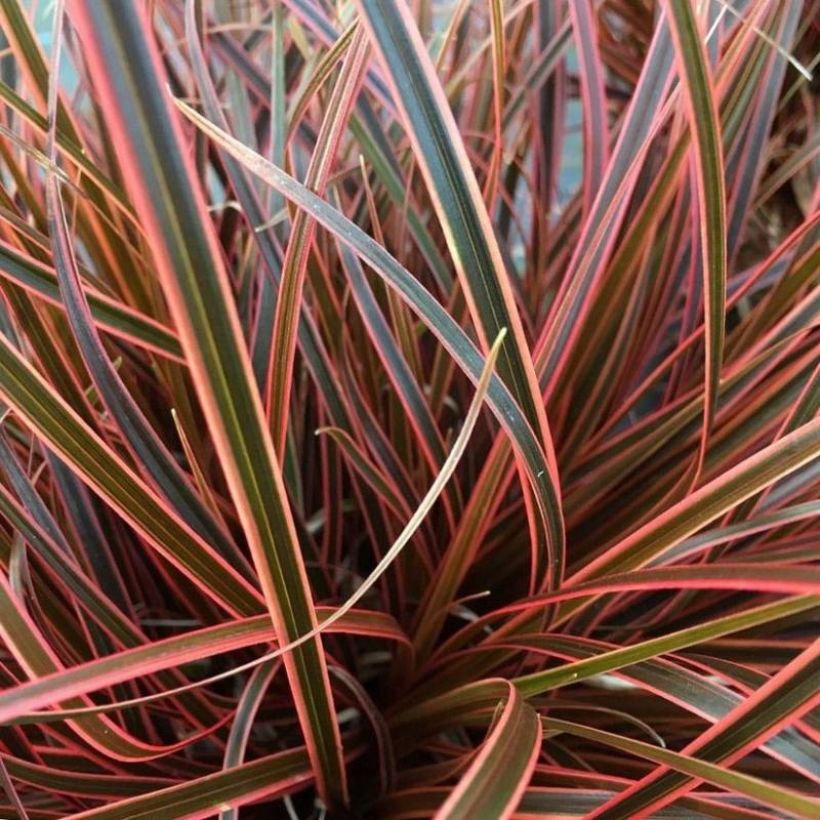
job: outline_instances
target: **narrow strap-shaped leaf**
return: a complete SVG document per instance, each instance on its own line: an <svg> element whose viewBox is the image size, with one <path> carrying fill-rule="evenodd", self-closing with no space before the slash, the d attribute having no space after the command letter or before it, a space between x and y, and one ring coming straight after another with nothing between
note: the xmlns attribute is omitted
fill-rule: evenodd
<svg viewBox="0 0 820 820"><path fill-rule="evenodd" d="M706 641L797 613L815 609L820 605L820 596L808 595L758 607L720 618L630 646L626 646L597 656L557 668L529 674L517 679L516 684L527 697L545 692L556 686L569 685L585 677L601 674Z"/></svg>
<svg viewBox="0 0 820 820"><path fill-rule="evenodd" d="M657 126L658 112L670 82L673 59L669 30L665 18L661 17L653 36L652 42L605 175L588 218L584 222L560 289L536 346L536 362L541 385L549 397L570 357L569 353L588 313L595 287L603 272L604 265L626 212L626 203L637 181L637 172L642 164L645 148L644 144Z"/></svg>
<svg viewBox="0 0 820 820"><path fill-rule="evenodd" d="M382 712L372 699L362 683L355 677L341 666L337 666L330 669L335 680L352 698L357 707L366 718L372 729L372 743L378 757L378 774L381 794L394 788L396 778L396 770L395 753L386 720Z"/></svg>
<svg viewBox="0 0 820 820"><path fill-rule="evenodd" d="M275 641L276 635L268 616L260 615L255 617L236 620L124 650L80 665L43 675L39 678L0 693L0 721L7 722L24 717L27 713L53 705L57 701L94 692L100 689L185 664L195 659ZM329 633L355 634L384 639L407 645L409 641L392 617L383 613L351 609L325 627ZM320 622L326 621L339 611L322 606L318 611ZM40 713L35 719L49 718L50 713ZM165 697L167 693L162 691L157 697Z"/></svg>
<svg viewBox="0 0 820 820"><path fill-rule="evenodd" d="M438 470L446 457L444 444L427 401L388 325L357 257L347 246L341 245L340 250L341 261L349 282L352 293L367 329L385 366L385 371L407 410L410 421L419 433L423 450L432 468ZM459 506L456 494L451 494L451 506L457 510Z"/></svg>
<svg viewBox="0 0 820 820"><path fill-rule="evenodd" d="M189 779L185 782L139 796L74 814L75 820L156 820L160 818L208 818L226 806L237 807L265 797L281 796L297 791L310 783L313 779L308 755L302 747L274 754L227 770Z"/></svg>
<svg viewBox="0 0 820 820"><path fill-rule="evenodd" d="M552 44L563 30L565 41L570 42L571 21L568 17L562 21L563 6L554 0L537 0L533 13L534 33L536 48L532 65L518 87L518 97L528 96L537 100L537 114L540 125L536 139L538 162L539 198L543 205L544 216L552 213L558 191L564 133L564 91L566 76L557 58L553 60L542 81L538 82L537 87L531 89L529 82L545 57L549 57ZM539 239L542 232L541 228L534 238Z"/></svg>
<svg viewBox="0 0 820 820"><path fill-rule="evenodd" d="M583 177L583 187L584 211L589 212L593 200L601 185L609 153L609 135L603 69L597 43L595 14L591 0L578 0L569 4L569 8L579 60L579 68L584 116L583 120L584 140L584 160L587 170Z"/></svg>
<svg viewBox="0 0 820 820"><path fill-rule="evenodd" d="M336 27L330 12L325 8L311 0L283 0L290 10L312 31L327 45L334 43L340 35ZM375 65L368 70L367 82L370 89L384 107L393 114L394 110L389 90Z"/></svg>
<svg viewBox="0 0 820 820"><path fill-rule="evenodd" d="M285 227L263 230L259 213L247 210L248 205L259 211L259 205L249 179L239 164L226 158L226 166L251 224L256 225L253 232L257 244L265 259L269 276L262 274L251 347L251 360L261 395L267 395L270 357L272 338L266 331L273 321L278 295L277 277L281 275L281 255L274 239L285 234ZM270 155L275 161L284 164L286 139L286 111L285 26L284 8L281 3L276 3L271 14L271 93ZM223 117L222 110L212 85L198 39L194 42L188 34L188 46L194 73L197 77L204 103L212 116ZM267 197L267 211L276 214L286 206L284 200L275 194ZM297 334L302 336L301 323Z"/></svg>
<svg viewBox="0 0 820 820"><path fill-rule="evenodd" d="M109 103L111 132L133 171L125 176L128 189L143 220L162 283L226 479L246 535L275 628L283 641L308 633L317 622L289 503L264 417L220 249L191 160L184 147L182 130L160 81L164 73L144 8L74 0L69 5L99 95ZM333 807L347 802L346 778L324 653L317 639L286 655L285 662L297 711L321 794Z"/></svg>
<svg viewBox="0 0 820 820"><path fill-rule="evenodd" d="M567 786L529 786L522 796L514 817L518 820L553 820L557 818L586 817L590 812L607 801L614 792L611 788L595 788L591 786ZM378 807L385 817L398 818L432 817L450 792L448 786L414 786L392 792L378 803ZM770 814L727 806L725 802L698 797L689 797L682 800L680 806L661 810L655 817L659 820L687 820L691 817L720 817L726 820L770 820ZM571 769L573 776L579 780L586 775L586 769ZM548 779L552 773L539 766L535 772ZM462 759L450 764L455 769ZM616 779L613 784L617 788L622 784ZM566 770L559 770L559 776L565 774ZM598 774L596 784L603 779ZM690 814L684 815L681 810L686 810Z"/></svg>
<svg viewBox="0 0 820 820"><path fill-rule="evenodd" d="M659 556L724 512L820 455L820 418L816 418L725 472L613 546L602 555L587 563L571 580L572 584L609 571L622 571L642 565Z"/></svg>
<svg viewBox="0 0 820 820"><path fill-rule="evenodd" d="M498 718L470 766L436 814L437 820L468 820L481 817L506 818L513 813L527 785L541 745L541 729L538 715L511 684L507 684L509 689Z"/></svg>
<svg viewBox="0 0 820 820"><path fill-rule="evenodd" d="M188 526L184 524L117 454L73 412L2 334L0 334L0 395L21 417L29 428L54 452L73 467L93 489L146 537L155 549L187 575L211 598L232 613L249 615L258 612L261 602L258 592Z"/></svg>
<svg viewBox="0 0 820 820"><path fill-rule="evenodd" d="M264 275L256 324L272 320L275 307L276 293L281 276L281 252L270 230L259 230L266 222L265 211L242 165L228 155L225 159L227 172L235 193L250 224L253 228L252 235L271 279ZM335 425L345 429L350 427L346 405L333 376L333 368L312 314L301 304L298 334L300 348ZM198 38L189 36L188 42L193 70L204 107L210 117L224 128L227 124L218 96L208 73L206 61ZM263 327L258 329L252 345L253 364L258 383L263 386L268 375L269 339L258 338L268 335Z"/></svg>
<svg viewBox="0 0 820 820"><path fill-rule="evenodd" d="M28 16L26 5L19 0L0 0L0 14L5 22L5 33L10 37L21 67L28 80L29 88L40 102L44 102L48 96L49 70L42 52L40 40ZM78 229L85 242L87 252L94 258L100 260L103 266L114 264L119 284L124 285L127 292L135 291L142 302L145 295L142 288L142 277L137 275L131 253L121 232L111 229L111 225L82 209L77 212ZM53 105L57 132L73 143L81 143L71 108L65 104L62 94L58 94ZM94 204L96 215L107 221L110 210L108 201L94 181L98 174L80 176L81 188ZM130 274L124 277L120 273Z"/></svg>
<svg viewBox="0 0 820 820"><path fill-rule="evenodd" d="M613 671L613 677L682 708L691 714L716 724L739 705L743 698L733 689L735 682L726 677L726 684L692 670L689 663L668 656L653 658ZM805 776L817 782L820 763L820 749L794 727L787 726L761 746L761 751ZM548 657L559 657L571 662L567 667L572 667L575 662L606 654L618 648L600 641L553 635L527 635L520 640L520 648ZM780 610L784 618L790 617L786 610ZM770 610L775 623L779 617Z"/></svg>
<svg viewBox="0 0 820 820"><path fill-rule="evenodd" d="M484 190L484 199L488 210L492 208L498 187L504 148L503 114L504 100L504 82L507 60L503 8L502 0L489 0L492 45L493 83L493 103L494 135L495 141Z"/></svg>
<svg viewBox="0 0 820 820"><path fill-rule="evenodd" d="M42 635L26 610L14 593L4 572L0 571L0 634L6 647L28 676L35 679L53 673L59 673L63 668L59 658ZM190 738L165 746L156 745L144 742L131 735L105 716L92 714L79 716L72 724L72 728L94 747L110 757L125 761L150 760L177 751L195 739ZM83 708L84 701L77 699L66 699L65 706ZM209 734L215 727L206 727L204 733Z"/></svg>
<svg viewBox="0 0 820 820"><path fill-rule="evenodd" d="M530 787L522 798L517 815L522 820L553 820L557 816L585 818L596 808L604 803L612 793L609 789L597 789L581 787ZM654 817L658 820L689 820L694 817L720 817L726 820L770 820L770 814L730 805L725 800L689 797L682 800L679 806L662 810ZM573 774L580 779L584 776L584 770L574 769Z"/></svg>
<svg viewBox="0 0 820 820"><path fill-rule="evenodd" d="M609 575L575 586L565 586L555 593L529 598L525 603L502 608L499 612L510 612L540 605L547 606L552 603L583 596L590 593L603 593L634 589L730 589L788 594L811 594L820 589L820 571L808 566L784 566L777 564L750 564L733 563L726 565L675 566L663 569L643 569L621 574Z"/></svg>
<svg viewBox="0 0 820 820"><path fill-rule="evenodd" d="M649 562L649 566L658 566L662 564L671 564L691 555L727 541L748 536L774 528L810 518L820 517L820 501L810 501L780 509L726 526L705 531L682 542L655 560Z"/></svg>
<svg viewBox="0 0 820 820"><path fill-rule="evenodd" d="M301 88L298 96L292 104L291 109L288 113L287 142L291 139L299 126L306 111L327 79L332 73L337 63L347 51L351 45L354 33L359 30L358 24L354 22L348 26L339 36L337 40L327 49L318 61L308 79Z"/></svg>
<svg viewBox="0 0 820 820"><path fill-rule="evenodd" d="M442 293L449 295L452 291L453 280L449 264L445 259L424 221L415 202L406 202L406 186L401 175L401 169L396 158L390 150L390 144L384 138L379 119L365 98L360 98L355 117L351 119L350 127L359 144L364 156L392 202L406 211L406 217L409 231L426 261Z"/></svg>
<svg viewBox="0 0 820 820"><path fill-rule="evenodd" d="M101 627L106 630L119 642L126 644L139 642L139 632L130 622L83 572L65 545L62 536L56 541L51 533L41 528L46 523L33 520L34 507L27 509L14 499L5 487L0 486L0 512L28 543L38 556L54 573L56 577L64 581L69 587L73 596L81 603ZM4 441L0 447L8 447Z"/></svg>
<svg viewBox="0 0 820 820"><path fill-rule="evenodd" d="M393 512L405 517L408 515L408 504L392 481L377 468L346 432L335 428L318 428L316 434L328 434L346 455L352 466L377 495Z"/></svg>
<svg viewBox="0 0 820 820"><path fill-rule="evenodd" d="M115 646L132 647L145 643L147 639L143 632L124 614L129 604L116 579L105 578L102 589L86 575L68 550L61 533L52 533L50 528L45 529L47 518L35 521L32 514L39 506L37 494L32 487L20 495L25 501L24 507L14 499L5 487L0 486L0 512L25 539L37 556L51 571L56 578L64 582L71 595L99 626ZM162 676L164 688L173 688L184 684L186 678L181 674L175 672ZM5 452L8 448L4 437L0 436L0 452L10 476L13 468ZM208 709L205 713L210 723L215 719L212 710ZM101 568L94 566L98 579L107 565ZM201 704L190 703L192 708L201 711ZM118 595L106 594L109 587ZM64 466L59 462L56 466L57 471ZM16 483L27 478L21 475ZM84 491L84 487L78 486L77 490ZM85 543L86 553L90 547Z"/></svg>
<svg viewBox="0 0 820 820"><path fill-rule="evenodd" d="M43 530L67 562L76 567L77 563L61 530L48 507L19 463L5 433L0 431L0 463L25 511L36 523L37 528ZM10 495L5 487L0 487L0 493Z"/></svg>
<svg viewBox="0 0 820 820"><path fill-rule="evenodd" d="M790 0L785 7L778 26L773 32L773 39L782 46L782 50L767 47L767 66L759 81L763 91L759 100L755 102L756 109L752 120L752 132L744 135L743 144L739 147L741 157L734 175L735 179L727 220L727 250L731 258L736 258L745 222L753 211L751 204L761 175L766 165L767 152L766 143L777 108L784 76L788 63L785 55L792 49L794 36L803 10L802 0Z"/></svg>
<svg viewBox="0 0 820 820"><path fill-rule="evenodd" d="M675 769L685 774L722 787L732 792L747 796L758 802L794 816L809 818L816 817L820 802L798 793L723 767L640 741L562 720L542 718L544 729L549 732L566 732L592 741L596 741L620 750ZM596 811L591 813L590 817L609 816ZM618 812L617 817L625 816Z"/></svg>
<svg viewBox="0 0 820 820"><path fill-rule="evenodd" d="M529 97L534 94L548 89L542 88L549 80L571 43L572 28L570 19L566 18L552 31L552 37L544 42L536 59L528 69L525 77L520 85L511 96L505 107L504 118L504 125L505 129L509 127L519 112L526 104ZM539 5L543 8L553 0L540 0ZM559 154L555 154L547 160L551 161ZM542 13L541 22L546 15Z"/></svg>
<svg viewBox="0 0 820 820"><path fill-rule="evenodd" d="M727 268L726 203L724 171L720 125L704 46L694 9L689 0L681 2L669 0L666 4L682 84L685 90L697 162L698 221L699 225L703 282L705 336L706 340L704 421L701 441L700 460L704 458L709 437L716 413L725 333L725 309Z"/></svg>
<svg viewBox="0 0 820 820"><path fill-rule="evenodd" d="M60 150L100 188L110 195L113 203L132 223L136 223L136 217L129 205L125 200L123 193L89 158L74 140L60 130L57 135L57 143ZM0 80L0 98L24 120L38 131L45 133L48 127L47 119L24 100L10 87L4 82Z"/></svg>
<svg viewBox="0 0 820 820"><path fill-rule="evenodd" d="M300 209L294 217L284 260L274 319L272 345L269 364L268 416L273 433L274 445L280 455L284 450L297 335L298 309L301 303L307 266L316 224L306 211ZM337 148L360 85L367 55L367 42L362 32L357 30L344 60L341 71L327 105L305 178L305 186L321 194L325 191Z"/></svg>
<svg viewBox="0 0 820 820"><path fill-rule="evenodd" d="M20 782L40 787L52 793L57 792L79 797L105 798L114 796L120 799L173 785L173 780L163 777L146 777L135 775L126 778L116 775L102 775L98 773L77 772L52 766L44 766L10 756L4 756L4 761L10 774Z"/></svg>
<svg viewBox="0 0 820 820"><path fill-rule="evenodd" d="M358 7L382 62L432 199L485 350L503 327L510 328L512 341L505 349L499 362L499 374L508 386L545 449L544 468L549 474L553 497L549 507L541 512L545 518L548 558L537 570L537 582L546 577L549 584L558 584L563 572L564 533L558 493L558 477L552 442L533 364L507 275L505 265L456 123L418 30L404 1L360 0Z"/></svg>
<svg viewBox="0 0 820 820"><path fill-rule="evenodd" d="M55 267L68 319L88 370L101 398L136 457L136 461L182 519L250 579L252 574L244 558L233 543L222 525L217 521L194 491L188 479L150 425L136 402L126 388L108 356L92 319L91 312L83 291L73 251L69 241L68 227L56 177L52 176L45 182Z"/></svg>
<svg viewBox="0 0 820 820"><path fill-rule="evenodd" d="M275 660L259 666L251 675L238 702L236 713L226 744L223 766L226 770L241 765L243 760L255 718L270 685L277 672L281 667L281 660ZM239 813L234 807L220 811L219 820L239 820Z"/></svg>
<svg viewBox="0 0 820 820"><path fill-rule="evenodd" d="M497 453L509 454L509 446L506 440L498 439L488 457L480 480L473 489L456 531L438 565L436 573L426 591L416 615L414 642L419 656L424 658L431 652L459 587L473 562L488 528L494 507L498 505L502 496L499 489L502 485L507 468L508 459L500 457Z"/></svg>
<svg viewBox="0 0 820 820"><path fill-rule="evenodd" d="M154 320L129 308L110 297L92 290L85 291L95 322L113 335L142 346L149 350L182 362L182 351L175 333ZM54 272L42 264L0 241L0 275L56 305L61 306L58 284Z"/></svg>
<svg viewBox="0 0 820 820"><path fill-rule="evenodd" d="M55 484L68 519L82 546L92 571L104 594L124 612L133 612L133 605L123 573L114 559L102 525L107 523L105 513L95 503L92 493L70 466L46 448L46 454Z"/></svg>
<svg viewBox="0 0 820 820"><path fill-rule="evenodd" d="M817 681L820 674L820 640L816 640L803 652L781 669L730 713L681 750L682 755L728 767L774 733L783 725L805 713L814 704L820 703ZM602 808L600 817L622 817L624 812L633 813L657 809L698 785L698 778L687 777L677 772L669 772L668 767L661 765ZM820 811L820 801L814 801L816 810Z"/></svg>
<svg viewBox="0 0 820 820"><path fill-rule="evenodd" d="M260 200L241 166L230 158L225 159L225 169L233 191L252 230L251 235L266 269L261 272L259 306L256 317L257 325L271 321L275 306L278 283L281 276L281 253L272 228L263 228L267 220L266 213ZM202 104L209 117L227 128L226 117L210 78L207 65L195 19L197 11L202 11L202 5L186 4L185 30L192 71L195 78ZM257 381L262 386L267 375L269 352L269 334L257 331L252 342L252 358ZM276 34L280 37L281 11L275 16ZM278 89L283 79L278 76L274 78L274 85ZM281 55L277 55L276 68L282 70L279 64Z"/></svg>
<svg viewBox="0 0 820 820"><path fill-rule="evenodd" d="M110 707L96 707L93 712L131 705L182 692L194 687L218 681L289 653L314 640L324 631L328 631L337 624L353 615L353 608L370 590L411 540L454 472L467 447L481 411L499 351L505 335L502 331L490 350L471 403L460 431L440 472L399 535L375 567L346 601L311 630L286 643L280 639L280 646L253 661L185 687L173 691L136 699L127 703L118 703ZM111 655L91 665L92 670L105 669L108 676L124 673L123 665L117 662L111 670ZM88 677L87 669L73 670L67 674L76 676L86 685ZM151 645L148 649L147 657L156 662ZM168 663L168 654L164 652L159 659L161 663ZM190 651L191 646L188 640L181 651ZM65 692L65 675L62 681ZM86 710L81 710L76 714L83 714Z"/></svg>
<svg viewBox="0 0 820 820"><path fill-rule="evenodd" d="M741 699L733 690L694 673L687 667L661 656L727 635L817 610L820 605L819 596L802 596L727 616L659 638L624 647L574 636L543 634L517 635L504 643L517 650L566 659L570 661L558 667L518 678L515 682L526 697L534 697L554 689L611 673L712 722L717 722L739 704ZM470 684L413 704L397 713L391 723L399 736L410 726L418 736L418 725L440 727L457 725L471 699L478 698L484 703L484 684ZM763 747L768 753L804 774L816 772L820 759L816 749L799 734L786 727ZM479 621L473 625L479 632L483 624ZM488 651L494 651L493 644L487 644Z"/></svg>

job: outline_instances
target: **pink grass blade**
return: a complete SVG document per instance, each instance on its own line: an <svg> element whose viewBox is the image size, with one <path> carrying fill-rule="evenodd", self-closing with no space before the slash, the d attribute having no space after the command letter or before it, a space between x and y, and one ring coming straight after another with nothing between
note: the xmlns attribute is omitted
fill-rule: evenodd
<svg viewBox="0 0 820 820"><path fill-rule="evenodd" d="M122 155L135 171L127 177L127 187L141 213L169 307L174 318L202 407L246 536L275 627L284 641L308 633L316 624L316 616L283 479L266 425L226 272L203 195L185 148L182 130L167 95L160 58L143 8L116 9L95 3L70 2L71 19L86 46L85 57L92 70L98 95L109 103L112 115L110 125ZM347 803L346 777L324 653L319 641L312 641L287 656L284 663L293 686L293 697L321 793L331 806ZM115 44L127 57L123 60L101 43Z"/></svg>
<svg viewBox="0 0 820 820"><path fill-rule="evenodd" d="M508 693L495 723L469 768L434 816L439 820L487 816L506 818L512 815L527 785L541 745L541 731L537 713L523 699L514 687L510 686Z"/></svg>
<svg viewBox="0 0 820 820"><path fill-rule="evenodd" d="M492 55L493 73L493 110L495 139L483 194L488 210L493 206L498 188L504 150L503 117L505 81L507 66L504 23L503 4L501 0L489 0L491 35L493 43Z"/></svg>
<svg viewBox="0 0 820 820"><path fill-rule="evenodd" d="M294 218L285 255L276 306L269 369L267 407L275 448L280 457L284 449L296 346L296 328L298 320L298 306L301 302L307 265L316 224L305 211L299 210ZM342 65L341 72L328 102L305 179L305 186L321 196L326 189L338 145L356 99L366 63L367 43L361 30L356 30Z"/></svg>
<svg viewBox="0 0 820 820"><path fill-rule="evenodd" d="M176 333L155 320L104 294L86 287L86 294L95 323L101 328L123 340L143 346L148 350L182 363L182 353ZM61 305L56 275L50 268L4 242L0 242L0 276L16 283L32 294L40 297L57 306Z"/></svg>
<svg viewBox="0 0 820 820"><path fill-rule="evenodd" d="M90 693L106 687L188 663L199 658L276 641L275 632L267 616L260 616L232 621L129 649L50 674L0 694L0 720L5 722L24 718L27 714L52 705L55 701ZM409 640L394 619L381 613L354 609L344 614L325 628L330 633L362 635L383 639L409 647ZM120 703L97 708L93 707L71 711L39 712L33 719L62 718L123 708ZM257 659L249 664L220 675L215 679L223 679L263 664L267 659ZM337 610L321 607L317 609L320 622L327 621ZM170 692L164 691L138 700L146 702L169 696ZM214 681L214 677L188 685L188 689Z"/></svg>
<svg viewBox="0 0 820 820"><path fill-rule="evenodd" d="M579 70L583 105L584 155L583 196L584 212L589 214L595 195L601 186L609 155L609 135L607 106L605 94L603 68L597 43L595 12L591 0L579 0L568 5L579 59Z"/></svg>
<svg viewBox="0 0 820 820"><path fill-rule="evenodd" d="M659 111L671 79L672 58L669 31L662 17L656 31L616 145L601 187L579 237L552 308L535 348L537 368L541 385L548 398L562 373L588 310L596 287L626 211L625 204L636 183L637 174L645 156L645 141L657 130Z"/></svg>
<svg viewBox="0 0 820 820"><path fill-rule="evenodd" d="M146 537L156 550L190 577L209 596L232 613L251 614L258 611L261 601L258 592L174 513L172 509L149 488L117 454L75 414L4 336L0 336L0 396L21 415L27 426L67 463L71 465L93 489Z"/></svg>
<svg viewBox="0 0 820 820"><path fill-rule="evenodd" d="M69 236L64 208L56 177L52 176L45 183L55 266L69 321L89 372L101 397L134 454L138 464L183 520L248 578L253 575L225 529L212 515L193 491L187 478L149 424L136 402L127 390L107 354L94 324L89 306L84 294Z"/></svg>
<svg viewBox="0 0 820 820"><path fill-rule="evenodd" d="M45 640L36 625L11 588L5 574L0 571L0 634L9 650L28 676L35 679L53 673L59 674L63 667L57 655ZM92 715L79 716L71 725L79 735L94 747L112 758L124 761L146 761L170 754L193 742L194 737L166 746L147 743L131 735L105 716ZM76 699L66 699L65 706L83 708L84 701ZM212 727L206 727L204 734L214 731Z"/></svg>
<svg viewBox="0 0 820 820"><path fill-rule="evenodd" d="M228 770L200 776L172 786L75 814L76 820L154 820L159 817L180 818L209 818L225 806L236 807L262 799L285 795L297 792L311 783L313 778L308 755L303 747L273 754Z"/></svg>
<svg viewBox="0 0 820 820"><path fill-rule="evenodd" d="M766 623L792 614L817 608L820 599L816 594L789 599L713 620L697 626L691 627L634 645L621 648L589 660L580 661L558 669L532 673L517 679L516 684L526 696L530 696L547 691L557 685L567 685L579 680L582 675L602 674L629 664L656 657L661 654L676 651L727 634L762 623Z"/></svg>
<svg viewBox="0 0 820 820"><path fill-rule="evenodd" d="M681 754L700 760L706 760L728 768L780 729L820 703L820 695L815 684L820 670L820 640L817 640L789 664L785 666L730 713L681 750ZM601 809L599 817L613 817L625 811L656 811L699 784L697 778L689 780L661 765ZM820 801L814 800L815 806L820 808Z"/></svg>
<svg viewBox="0 0 820 820"><path fill-rule="evenodd" d="M668 2L667 9L676 53L679 75L685 91L697 162L696 182L699 207L698 213L703 284L706 344L704 417L699 459L702 464L716 412L725 334L725 310L727 266L726 203L724 168L719 120L715 103L715 96L699 25L690 2Z"/></svg>
<svg viewBox="0 0 820 820"><path fill-rule="evenodd" d="M249 678L238 704L235 719L232 724L226 747L223 768L227 770L242 764L246 751L255 718L269 686L282 665L281 661L277 660L258 666ZM239 814L236 807L220 811L219 820L239 820Z"/></svg>
<svg viewBox="0 0 820 820"><path fill-rule="evenodd" d="M744 795L766 806L789 813L793 816L809 818L815 816L820 802L804 795L743 774L640 741L631 739L561 720L544 717L543 722L546 731L561 732L565 731L586 739L610 745L623 752L635 754L654 762L663 763L680 772L703 779L707 782L723 787L735 793ZM592 812L592 817L623 816Z"/></svg>
<svg viewBox="0 0 820 820"><path fill-rule="evenodd" d="M820 419L814 419L787 436L743 461L732 469L725 472L669 509L665 513L622 540L596 559L588 563L571 580L571 584L599 575L608 569L623 569L641 566L681 541L721 514L782 477L817 458L820 453Z"/></svg>

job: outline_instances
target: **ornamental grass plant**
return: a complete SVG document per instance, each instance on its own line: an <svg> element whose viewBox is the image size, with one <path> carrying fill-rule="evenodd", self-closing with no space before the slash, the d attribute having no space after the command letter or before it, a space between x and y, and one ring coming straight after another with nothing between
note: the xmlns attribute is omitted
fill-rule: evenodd
<svg viewBox="0 0 820 820"><path fill-rule="evenodd" d="M0 0L0 818L243 819L262 818L738 818L820 817L820 416L820 153L817 2L808 0Z"/></svg>

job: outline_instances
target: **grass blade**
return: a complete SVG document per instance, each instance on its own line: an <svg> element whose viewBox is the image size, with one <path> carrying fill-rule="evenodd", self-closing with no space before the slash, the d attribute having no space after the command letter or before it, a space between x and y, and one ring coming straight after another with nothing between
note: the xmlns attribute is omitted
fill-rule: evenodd
<svg viewBox="0 0 820 820"><path fill-rule="evenodd" d="M110 125L122 147L127 147L134 172L127 177L128 188L140 211L198 395L244 529L276 631L284 642L312 630L317 621L282 476L267 429L225 270L203 198L184 148L181 131L163 85L161 63L141 8L116 9L95 3L71 2L72 20L86 45L86 56L98 82L97 93L109 102L114 113ZM320 790L330 805L346 804L347 796L339 730L334 711L324 652L317 640L288 655L284 663L293 686L294 699Z"/></svg>
<svg viewBox="0 0 820 820"><path fill-rule="evenodd" d="M720 127L706 55L694 10L689 2L667 2L667 7L682 85L685 89L697 163L697 185L700 240L702 260L706 344L705 378L706 384L703 429L699 459L703 460L716 411L725 333L725 313L727 256L725 183Z"/></svg>
<svg viewBox="0 0 820 820"><path fill-rule="evenodd" d="M462 818L489 817L507 818L512 815L527 785L541 745L541 733L538 715L511 686L507 698L489 735L467 771L436 814L438 820Z"/></svg>
<svg viewBox="0 0 820 820"><path fill-rule="evenodd" d="M613 746L621 751L638 755L651 761L667 765L679 771L725 788L735 793L744 795L764 805L787 813L793 816L809 818L815 816L818 808L818 801L745 775L665 749L659 748L643 742L599 731L565 721L547 718L543 720L545 731L568 732L583 738ZM608 816L601 812L592 812L593 817Z"/></svg>

